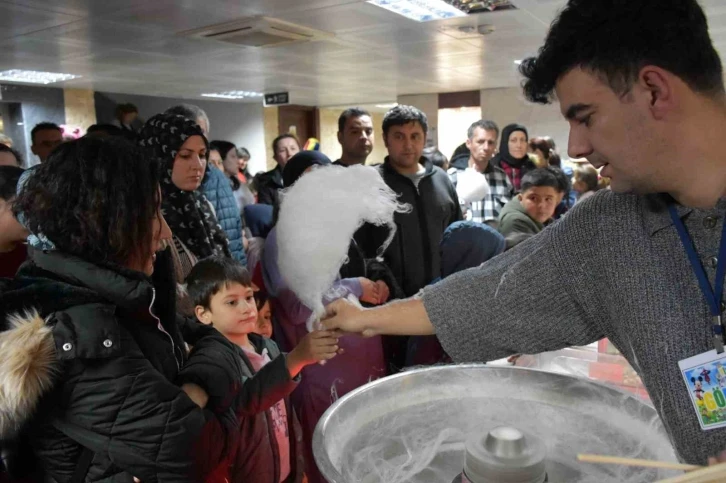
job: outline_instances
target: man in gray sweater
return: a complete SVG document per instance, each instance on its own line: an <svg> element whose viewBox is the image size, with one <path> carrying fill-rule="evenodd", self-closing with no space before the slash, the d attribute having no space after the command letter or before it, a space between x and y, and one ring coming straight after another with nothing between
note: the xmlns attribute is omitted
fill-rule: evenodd
<svg viewBox="0 0 726 483"><path fill-rule="evenodd" d="M525 78L524 93L530 101L545 103L556 97L570 126L569 155L586 158L612 180L612 191L603 191L575 207L564 219L526 242L482 266L454 275L409 299L366 311L341 300L329 306L326 327L370 335L380 334L437 335L447 353L457 362L492 360L516 353L537 353L609 338L640 374L682 460L700 464L726 448L726 427L702 429L692 392L679 369L679 361L722 348L723 334L720 318L723 285L715 282L726 207L726 156L712 148L726 137L726 99L721 62L710 40L706 18L696 0L615 0L607 2L570 0L553 24L538 57L526 59L519 68ZM704 275L699 285L698 270ZM685 246L693 252L690 260Z"/></svg>

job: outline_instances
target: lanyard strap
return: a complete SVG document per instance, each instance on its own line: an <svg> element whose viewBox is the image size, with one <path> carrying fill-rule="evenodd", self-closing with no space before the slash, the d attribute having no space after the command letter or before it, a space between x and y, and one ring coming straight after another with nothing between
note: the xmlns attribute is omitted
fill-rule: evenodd
<svg viewBox="0 0 726 483"><path fill-rule="evenodd" d="M718 353L724 352L724 342L723 338L724 330L721 317L721 304L723 296L724 278L726 271L726 218L724 221L717 263L715 285L715 290L710 283L705 270L698 255L693 242L683 222L678 215L675 205L670 204L669 212L698 281L700 288L710 308L713 319L712 329L715 347Z"/></svg>

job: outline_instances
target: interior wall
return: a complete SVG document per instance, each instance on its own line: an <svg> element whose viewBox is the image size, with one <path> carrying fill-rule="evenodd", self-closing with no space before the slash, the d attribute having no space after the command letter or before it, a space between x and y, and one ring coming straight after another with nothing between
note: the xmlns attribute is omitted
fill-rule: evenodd
<svg viewBox="0 0 726 483"><path fill-rule="evenodd" d="M64 89L64 101L66 124L72 126L77 126L81 127L85 130L90 126L96 123L96 113L94 95L93 90L75 89Z"/></svg>
<svg viewBox="0 0 726 483"><path fill-rule="evenodd" d="M542 136L549 136L554 139L559 153L563 159L568 159L567 152L567 144L569 132L569 127L560 112L558 103L547 105L532 104L524 99L521 88L502 88L498 89L486 89L481 91L481 104L482 118L494 120L502 130L505 125L516 122L528 128L529 137Z"/></svg>
<svg viewBox="0 0 726 483"><path fill-rule="evenodd" d="M263 108L263 122L265 158L265 170L271 170L277 165L273 158L272 142L279 134L279 109L275 106Z"/></svg>
<svg viewBox="0 0 726 483"><path fill-rule="evenodd" d="M66 123L63 90L58 88L17 85L1 85L0 90L0 96L3 102L20 103L23 122L24 140L14 139L15 146L25 158L28 167L39 163L39 159L30 151L31 138L29 134L35 125L41 122L52 122L60 125Z"/></svg>
<svg viewBox="0 0 726 483"><path fill-rule="evenodd" d="M342 149L337 139L338 125L338 119L342 111L335 109L319 109L320 139L321 151L325 154L333 161L339 159L342 154ZM385 113L373 112L371 116L374 129L374 138L373 149L365 164L373 164L382 163L387 153L383 140L382 129L383 118Z"/></svg>
<svg viewBox="0 0 726 483"><path fill-rule="evenodd" d="M115 106L119 103L133 103L139 110L139 117L145 120L177 104L186 103L197 105L205 111L210 121L210 134L211 140L227 140L238 146L247 148L251 155L250 172L254 173L265 170L266 164L265 135L263 124L263 107L261 103L247 103L200 100L188 100L171 98L97 92L95 96L96 115L98 123L112 123L115 119L114 114Z"/></svg>

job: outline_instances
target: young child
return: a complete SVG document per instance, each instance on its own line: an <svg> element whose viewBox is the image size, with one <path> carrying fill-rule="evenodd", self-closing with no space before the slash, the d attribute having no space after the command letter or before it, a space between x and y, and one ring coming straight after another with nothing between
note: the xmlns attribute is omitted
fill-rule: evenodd
<svg viewBox="0 0 726 483"><path fill-rule="evenodd" d="M520 193L506 204L500 213L498 228L501 234L507 237L515 233L537 234L544 228L544 224L554 216L556 206L560 200L561 186L556 176L547 167L527 172L522 179Z"/></svg>
<svg viewBox="0 0 726 483"><path fill-rule="evenodd" d="M239 348L238 352L246 377L241 383L249 393L248 403L239 422L238 442L229 459L229 483L244 482L275 483L295 481L297 476L295 439L293 431L293 415L288 397L297 385L297 376L305 366L333 358L338 352L338 338L329 331L310 332L288 355L281 354L275 343L255 333L258 322L258 312L253 293L254 291L250 276L246 269L236 260L222 257L210 257L196 264L186 279L188 294L195 307L195 315L200 322L212 325Z"/></svg>
<svg viewBox="0 0 726 483"><path fill-rule="evenodd" d="M258 315L257 325L254 331L255 333L267 338L272 339L273 335L272 314L270 303L267 296L258 291L259 292L255 292L255 299Z"/></svg>

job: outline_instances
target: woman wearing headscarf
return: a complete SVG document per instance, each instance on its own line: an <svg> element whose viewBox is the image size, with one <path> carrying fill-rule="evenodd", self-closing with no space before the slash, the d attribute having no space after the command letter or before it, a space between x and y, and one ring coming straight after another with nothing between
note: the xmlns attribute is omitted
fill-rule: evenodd
<svg viewBox="0 0 726 483"><path fill-rule="evenodd" d="M499 167L505 171L513 186L516 194L520 191L522 177L529 171L537 168L528 155L528 134L527 130L524 126L517 124L509 124L502 130L499 151L492 161L492 164Z"/></svg>
<svg viewBox="0 0 726 483"><path fill-rule="evenodd" d="M495 229L485 224L471 221L459 221L451 224L445 231L440 244L441 262L441 276L434 283L458 272L479 266L505 251L505 238ZM441 346L436 336L415 336L408 339L406 366L429 365L451 361Z"/></svg>
<svg viewBox="0 0 726 483"><path fill-rule="evenodd" d="M184 280L198 260L214 255L231 256L226 235L217 220L213 207L199 189L208 172L207 159L209 147L200 127L196 123L181 116L170 114L160 114L150 118L139 133L140 145L148 150L151 155L159 159L162 167L161 181L162 203L162 213L172 231L174 263L178 282Z"/></svg>
<svg viewBox="0 0 726 483"><path fill-rule="evenodd" d="M97 481L132 482L134 477L143 482L199 482L222 461L235 433L220 428L234 428L237 394L243 391L236 384L242 376L234 347L214 329L196 323L186 334L194 349L187 355L179 327L188 327L175 313L173 299L165 299L166 288L157 283L157 253L171 234L161 212L160 163L135 145L120 139L84 138L61 145L31 175L12 206L15 213L23 211L28 228L53 241L54 250L35 250L14 279L0 279L0 460L0 473L16 471L12 478L29 476L21 470L30 471L30 481L58 482ZM208 396L206 404L199 397Z"/></svg>
<svg viewBox="0 0 726 483"><path fill-rule="evenodd" d="M315 463L312 452L312 438L314 429L319 419L335 399L368 382L386 375L381 337L363 338L352 336L344 336L338 341L342 352L326 365L314 364L303 369L302 381L292 395L292 401L300 420L303 431L303 446L306 474L310 483L325 483ZM286 350L293 349L307 333L306 322L311 312L288 287L285 281L285 274L280 272L277 258L278 250L277 229L273 227L266 240L261 264L265 288L270 300L275 328L273 332L277 342ZM387 288L364 277L339 278L334 284L335 299L324 297L325 304L352 294L363 302L378 304L387 301ZM302 151L291 158L283 170L283 181L285 189L290 187L310 169L346 169L334 166L326 167L332 163L324 154L314 151ZM299 229L306 230L303 220ZM321 206L320 210L337 208ZM283 200L280 209L285 209Z"/></svg>

